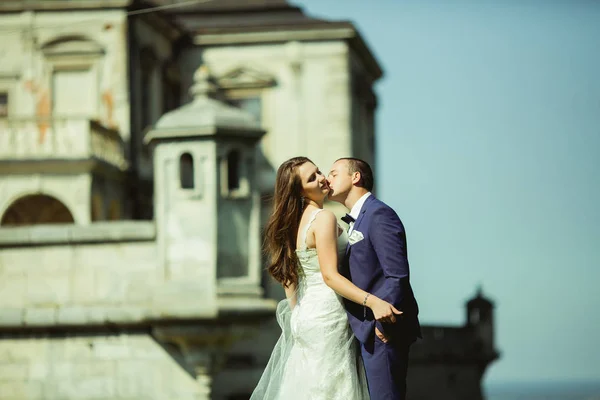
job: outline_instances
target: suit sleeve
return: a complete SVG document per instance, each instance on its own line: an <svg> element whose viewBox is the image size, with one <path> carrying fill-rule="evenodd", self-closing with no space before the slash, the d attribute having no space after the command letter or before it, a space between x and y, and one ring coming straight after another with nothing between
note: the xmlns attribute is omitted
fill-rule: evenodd
<svg viewBox="0 0 600 400"><path fill-rule="evenodd" d="M382 207L375 210L373 214L369 232L371 244L377 256L379 262L383 270L385 282L382 288L378 290L377 296L399 308L404 299L403 283L409 279L409 265L407 255L406 236L403 224L395 212L390 207Z"/></svg>

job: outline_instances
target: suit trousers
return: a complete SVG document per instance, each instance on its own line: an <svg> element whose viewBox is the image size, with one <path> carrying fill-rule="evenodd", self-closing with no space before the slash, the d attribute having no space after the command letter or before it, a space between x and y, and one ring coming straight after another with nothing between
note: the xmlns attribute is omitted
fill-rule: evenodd
<svg viewBox="0 0 600 400"><path fill-rule="evenodd" d="M406 380L408 364L408 358L411 341L402 340L398 338L394 338L387 343L383 343L376 335L374 339L371 343L365 344L361 344L361 351L366 372L370 396L370 400L406 400Z"/></svg>

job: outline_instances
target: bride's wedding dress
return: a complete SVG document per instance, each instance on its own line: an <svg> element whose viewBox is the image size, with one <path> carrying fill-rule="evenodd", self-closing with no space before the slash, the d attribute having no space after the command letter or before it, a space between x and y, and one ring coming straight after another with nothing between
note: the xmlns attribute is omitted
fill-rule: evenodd
<svg viewBox="0 0 600 400"><path fill-rule="evenodd" d="M277 311L277 319L282 329L282 333L273 351L268 364L250 400L369 400L366 379L358 345L349 326L342 299L331 288L326 285L321 274L316 248L306 248L306 234L320 210L315 210L302 232L303 246L296 251L300 262L301 272L297 288L297 304L291 311L287 300L280 301ZM348 241L347 233L343 230L336 243L340 261L344 255Z"/></svg>

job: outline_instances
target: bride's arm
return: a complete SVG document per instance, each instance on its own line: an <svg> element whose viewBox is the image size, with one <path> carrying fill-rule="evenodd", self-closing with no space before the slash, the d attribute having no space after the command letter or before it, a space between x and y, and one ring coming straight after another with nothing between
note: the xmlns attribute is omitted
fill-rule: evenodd
<svg viewBox="0 0 600 400"><path fill-rule="evenodd" d="M391 322L395 321L394 313L401 314L392 305L361 289L356 286L349 280L338 272L338 263L337 242L338 228L335 215L331 212L326 210L319 213L313 224L313 229L319 262L322 275L326 284L341 296L358 304L367 306L372 309L376 319Z"/></svg>
<svg viewBox="0 0 600 400"><path fill-rule="evenodd" d="M291 310L293 310L296 305L297 301L296 292L296 285L294 284L290 284L287 287L284 285L285 294L289 304Z"/></svg>

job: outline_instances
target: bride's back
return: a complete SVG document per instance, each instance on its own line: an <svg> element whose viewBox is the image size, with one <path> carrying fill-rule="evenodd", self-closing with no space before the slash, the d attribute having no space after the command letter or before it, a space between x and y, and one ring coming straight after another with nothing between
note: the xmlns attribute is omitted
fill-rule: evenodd
<svg viewBox="0 0 600 400"><path fill-rule="evenodd" d="M317 216L320 211L323 211L323 209L313 207L305 209L299 222L298 229L296 236L296 249L300 250L305 249L316 248L316 245L314 231L310 229Z"/></svg>
<svg viewBox="0 0 600 400"><path fill-rule="evenodd" d="M319 213L325 209L317 209L311 210L306 210L303 215L300 222L297 238L297 248L296 253L298 257L301 269L299 286L315 284L324 284L323 278L321 273L316 244L314 230L316 228L314 223ZM341 260L345 253L347 242L347 235L344 230L338 227L338 237L337 241L338 259L338 265L340 265Z"/></svg>

